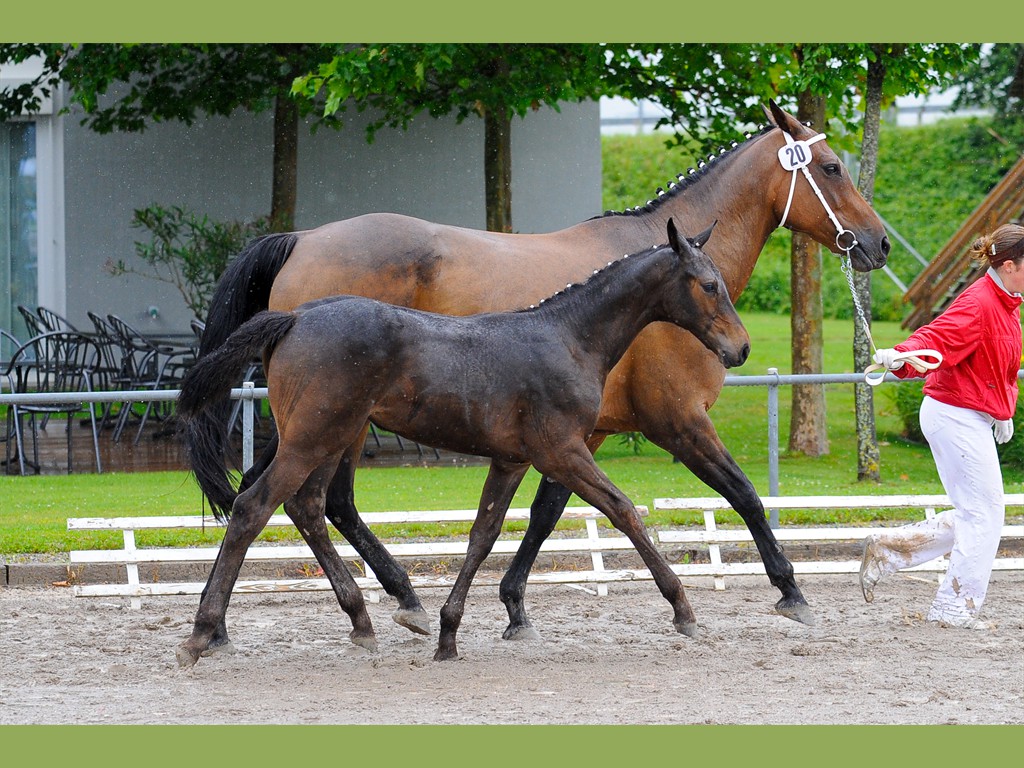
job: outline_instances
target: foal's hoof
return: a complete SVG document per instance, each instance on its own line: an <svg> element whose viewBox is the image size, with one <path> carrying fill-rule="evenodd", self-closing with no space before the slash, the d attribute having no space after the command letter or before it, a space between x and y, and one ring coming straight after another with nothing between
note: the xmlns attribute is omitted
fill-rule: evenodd
<svg viewBox="0 0 1024 768"><path fill-rule="evenodd" d="M198 660L199 656L194 654L183 644L178 647L175 652L176 657L179 667L186 669L192 668Z"/></svg>
<svg viewBox="0 0 1024 768"><path fill-rule="evenodd" d="M809 607L806 602L783 598L775 606L776 612L785 617L809 626L815 626L815 619Z"/></svg>
<svg viewBox="0 0 1024 768"><path fill-rule="evenodd" d="M377 652L378 647L375 635L371 634L359 634L354 631L349 634L352 643L371 652Z"/></svg>
<svg viewBox="0 0 1024 768"><path fill-rule="evenodd" d="M395 611L392 615L392 619L398 624L417 634L426 635L431 635L430 622L427 613L421 608L419 609L400 609Z"/></svg>
<svg viewBox="0 0 1024 768"><path fill-rule="evenodd" d="M458 651L454 648L445 648L439 647L434 654L433 659L435 662L456 660L458 659Z"/></svg>
<svg viewBox="0 0 1024 768"><path fill-rule="evenodd" d="M542 641L542 637L538 631L530 624L514 625L510 624L506 629L502 636L504 640L523 641L534 641L538 642Z"/></svg>
<svg viewBox="0 0 1024 768"><path fill-rule="evenodd" d="M694 621L692 622L672 622L678 632L692 638L696 638L699 633L698 624Z"/></svg>
<svg viewBox="0 0 1024 768"><path fill-rule="evenodd" d="M215 655L232 655L237 653L237 649L230 640L215 644L211 642L210 646L201 653L201 657L207 657Z"/></svg>

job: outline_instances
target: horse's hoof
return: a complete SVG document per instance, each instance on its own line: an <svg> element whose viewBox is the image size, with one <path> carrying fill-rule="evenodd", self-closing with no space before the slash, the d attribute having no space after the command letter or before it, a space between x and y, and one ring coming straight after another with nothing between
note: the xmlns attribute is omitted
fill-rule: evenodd
<svg viewBox="0 0 1024 768"><path fill-rule="evenodd" d="M194 656L190 650L183 645L181 645L176 649L175 654L179 667L186 669L192 668L198 660L198 656Z"/></svg>
<svg viewBox="0 0 1024 768"><path fill-rule="evenodd" d="M377 652L378 645L374 634L358 634L354 631L350 633L350 639L352 643L371 652Z"/></svg>
<svg viewBox="0 0 1024 768"><path fill-rule="evenodd" d="M504 640L523 641L542 641L542 637L538 631L531 625L527 624L521 625L510 625L506 629L502 636Z"/></svg>
<svg viewBox="0 0 1024 768"><path fill-rule="evenodd" d="M788 601L784 597L775 606L776 612L785 617L806 625L811 626L815 626L815 620L810 608L806 602Z"/></svg>
<svg viewBox="0 0 1024 768"><path fill-rule="evenodd" d="M458 656L457 650L453 648L449 649L439 647L433 657L434 662L457 660Z"/></svg>
<svg viewBox="0 0 1024 768"><path fill-rule="evenodd" d="M696 638L699 633L698 624L694 621L692 622L674 622L674 626L678 632L692 638Z"/></svg>
<svg viewBox="0 0 1024 768"><path fill-rule="evenodd" d="M398 624L417 634L426 635L430 635L431 633L429 617L421 607L420 609L400 609L395 611L392 615L393 620Z"/></svg>
<svg viewBox="0 0 1024 768"><path fill-rule="evenodd" d="M230 640L227 640L217 644L211 643L210 646L201 653L201 657L207 657L215 655L232 655L237 653L237 649Z"/></svg>

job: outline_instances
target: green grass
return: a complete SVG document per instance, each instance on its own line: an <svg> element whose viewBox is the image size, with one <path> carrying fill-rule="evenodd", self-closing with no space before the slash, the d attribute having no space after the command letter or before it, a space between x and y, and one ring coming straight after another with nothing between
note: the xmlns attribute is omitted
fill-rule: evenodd
<svg viewBox="0 0 1024 768"><path fill-rule="evenodd" d="M0 553L48 553L83 548L119 546L118 533L66 531L66 518L156 515L194 515L204 511L201 496L191 476L182 472L29 477L1 476L0 483L3 511L0 517ZM942 493L928 447L900 440L900 422L885 390L901 385L884 385L875 395L877 430L882 447L881 484L857 482L852 384L826 386L830 454L818 458L787 454L790 389L780 390L780 491L781 495L889 493ZM417 509L475 508L484 479L486 466L452 467L365 468L356 474L356 501L362 511ZM598 453L599 463L612 480L637 503L650 506L656 497L713 495L712 491L658 447L646 442L638 455L618 437L611 437ZM767 393L765 387L726 387L711 413L722 440L761 494L768 494ZM783 373L790 372L789 317L765 314L743 315L753 341L750 360L734 374L758 375L775 366ZM852 372L852 326L849 320L825 320L825 371L832 373ZM786 512L783 521L796 523L869 522L876 519L898 519L906 513L893 510ZM140 532L139 545L184 545L218 541L219 529L206 532ZM381 531L384 536L427 536L468 531L468 526L392 526ZM686 512L651 512L650 525L698 524L699 514ZM905 335L896 323L874 323L873 334L878 344L893 343ZM513 506L529 506L540 477L531 470L514 499ZM1019 469L1003 468L1007 490L1019 489L1024 475ZM278 539L287 534L280 530L264 533L264 539ZM739 516L728 512L720 521L739 524Z"/></svg>

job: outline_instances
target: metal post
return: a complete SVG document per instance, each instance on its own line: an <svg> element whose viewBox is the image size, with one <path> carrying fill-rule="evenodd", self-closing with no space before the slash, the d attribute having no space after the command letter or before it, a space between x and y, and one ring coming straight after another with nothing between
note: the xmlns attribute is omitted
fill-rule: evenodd
<svg viewBox="0 0 1024 768"><path fill-rule="evenodd" d="M254 458L254 382L247 381L242 384L242 425L243 429L242 444L242 457L243 471L247 471L253 464Z"/></svg>
<svg viewBox="0 0 1024 768"><path fill-rule="evenodd" d="M779 397L778 368L768 368L768 374L775 377L777 381L768 384L768 453L769 475L769 496L779 496ZM776 529L779 525L779 509L770 509L769 514L769 526Z"/></svg>

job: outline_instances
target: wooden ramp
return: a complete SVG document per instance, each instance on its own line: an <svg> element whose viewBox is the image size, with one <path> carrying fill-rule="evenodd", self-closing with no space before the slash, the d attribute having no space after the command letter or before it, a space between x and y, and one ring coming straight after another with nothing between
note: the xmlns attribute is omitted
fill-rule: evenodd
<svg viewBox="0 0 1024 768"><path fill-rule="evenodd" d="M903 328L914 330L927 323L943 311L958 294L982 275L985 269L973 267L968 250L978 236L1014 219L1021 217L1024 212L1024 157L1022 157L992 190L942 249L910 285L903 300L914 305L914 309L903 322Z"/></svg>

